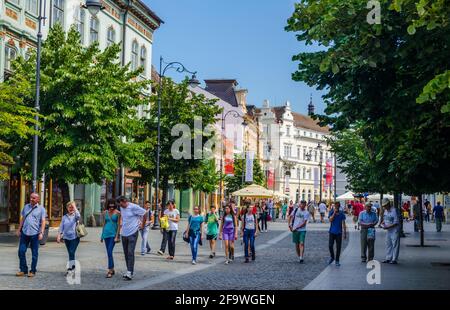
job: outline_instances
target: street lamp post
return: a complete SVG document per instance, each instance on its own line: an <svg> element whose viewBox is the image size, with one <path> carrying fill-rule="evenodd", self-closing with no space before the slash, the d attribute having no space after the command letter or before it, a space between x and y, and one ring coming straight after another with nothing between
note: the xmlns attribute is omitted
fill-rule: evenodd
<svg viewBox="0 0 450 310"><path fill-rule="evenodd" d="M322 166L322 155L323 155L322 151L322 147L319 141L317 148L317 149L319 152L319 164L320 174L320 178L319 191L320 189L319 198L319 202L322 202L322 179L323 175Z"/></svg>
<svg viewBox="0 0 450 310"><path fill-rule="evenodd" d="M41 58L42 36L42 22L46 20L45 13L45 8L42 0L40 0L39 3L38 29L37 36L37 42L36 65L36 86L35 95L36 95L34 108L38 114L40 110L40 74ZM38 124L39 118L37 113L34 118L36 122L34 126L36 133L33 137L32 154L32 192L36 192L37 188L38 160L38 133L40 129ZM87 0L85 4L81 7L88 9L91 14L95 15L104 8L99 0Z"/></svg>
<svg viewBox="0 0 450 310"><path fill-rule="evenodd" d="M231 110L224 114L222 113L221 124L222 136L221 143L221 147L220 168L220 172L219 193L219 208L222 208L222 203L223 197L222 193L223 189L223 155L224 151L223 146L223 138L225 134L225 122L227 115L231 115L235 118L241 117L240 116L240 115L237 111L233 110ZM242 125L245 127L247 124L244 119Z"/></svg>
<svg viewBox="0 0 450 310"><path fill-rule="evenodd" d="M189 82L192 85L197 85L200 83L196 78L196 72L192 72L186 69L184 65L179 62L172 62L168 63L163 67L163 58L164 57L160 56L159 73L159 84L157 104L158 105L157 112L157 127L156 166L155 194L155 206L156 214L152 228L153 229L159 229L158 217L160 210L158 202L159 190L160 166L160 130L161 108L162 86L162 81L165 75L165 72L169 69L176 69L177 72L181 73L186 72L192 74L192 76ZM161 204L163 210L165 205Z"/></svg>
<svg viewBox="0 0 450 310"><path fill-rule="evenodd" d="M247 134L245 130L247 125L247 124L244 119L244 122L242 123L243 127L243 133L244 139L243 144L243 154L242 171L242 181L241 179L242 186L243 186L245 178L244 175L244 169L246 166L246 157L247 139Z"/></svg>

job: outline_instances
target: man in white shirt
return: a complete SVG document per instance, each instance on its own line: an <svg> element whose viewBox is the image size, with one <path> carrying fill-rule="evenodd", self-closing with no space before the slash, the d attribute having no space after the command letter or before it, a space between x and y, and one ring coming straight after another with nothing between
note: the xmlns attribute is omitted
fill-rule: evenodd
<svg viewBox="0 0 450 310"><path fill-rule="evenodd" d="M385 208L381 224L383 229L387 230L386 237L386 258L383 263L397 264L399 253L400 240L399 231L399 217L396 209L392 207L389 198L384 198L382 202L382 207Z"/></svg>
<svg viewBox="0 0 450 310"><path fill-rule="evenodd" d="M327 210L327 207L325 203L324 202L320 202L319 206L319 210L321 219L321 223L324 223L324 217Z"/></svg>
<svg viewBox="0 0 450 310"><path fill-rule="evenodd" d="M288 222L289 224L289 228L292 233L292 237L300 263L304 263L304 252L305 248L304 246L306 234L306 227L309 217L309 213L306 209L306 201L301 201L300 207L295 208L292 212Z"/></svg>
<svg viewBox="0 0 450 310"><path fill-rule="evenodd" d="M146 210L138 205L129 202L125 196L121 196L116 200L119 202L121 215L120 220L120 232L122 239L122 244L126 262L127 268L127 273L123 275L124 280L131 280L133 276L134 270L135 255L134 254L138 237L138 232L141 225L141 220L142 216L146 213Z"/></svg>

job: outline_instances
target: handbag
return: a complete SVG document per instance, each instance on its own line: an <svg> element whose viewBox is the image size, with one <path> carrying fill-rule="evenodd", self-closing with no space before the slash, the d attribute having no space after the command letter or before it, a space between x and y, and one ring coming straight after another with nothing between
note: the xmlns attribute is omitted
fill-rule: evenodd
<svg viewBox="0 0 450 310"><path fill-rule="evenodd" d="M167 216L162 216L160 219L160 225L161 229L163 229L167 230L169 228L169 224Z"/></svg>
<svg viewBox="0 0 450 310"><path fill-rule="evenodd" d="M76 229L76 233L78 238L82 238L89 234L84 224L80 223L80 221L77 221Z"/></svg>
<svg viewBox="0 0 450 310"><path fill-rule="evenodd" d="M183 241L184 241L188 243L190 242L189 235L188 233L185 232L187 231L183 232L183 237L182 235Z"/></svg>

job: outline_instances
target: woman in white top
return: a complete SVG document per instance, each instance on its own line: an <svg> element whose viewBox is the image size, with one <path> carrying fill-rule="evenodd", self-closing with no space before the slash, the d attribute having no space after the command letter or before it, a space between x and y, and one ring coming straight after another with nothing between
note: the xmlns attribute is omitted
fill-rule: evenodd
<svg viewBox="0 0 450 310"><path fill-rule="evenodd" d="M242 223L241 228L241 234L243 237L245 253L245 263L248 263L250 258L249 249L250 244L251 255L253 262L256 258L255 253L255 237L258 235L259 231L256 216L253 212L253 206L247 205L246 208L246 212L242 215L241 219Z"/></svg>

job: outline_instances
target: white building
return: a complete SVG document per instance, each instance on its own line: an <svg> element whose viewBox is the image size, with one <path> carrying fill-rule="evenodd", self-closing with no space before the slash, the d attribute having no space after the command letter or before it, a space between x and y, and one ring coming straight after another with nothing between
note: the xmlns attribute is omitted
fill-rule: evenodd
<svg viewBox="0 0 450 310"><path fill-rule="evenodd" d="M264 145L263 154L264 170L274 169L274 182L272 189L276 192L283 193L289 196L291 200L295 201L299 199L309 201L313 200L318 201L320 197L320 163L322 163L322 200L333 199L333 184L326 186L325 178L326 172L326 162L330 160L334 168L334 156L331 152L330 146L327 145L326 138L330 133L328 128L319 126L317 122L308 116L291 111L290 103L286 102L285 106L271 107L267 99L258 113L259 121L263 129L262 141ZM322 149L318 149L319 143Z"/></svg>
<svg viewBox="0 0 450 310"><path fill-rule="evenodd" d="M151 68L153 33L163 22L159 17L140 0L106 0L102 1L104 8L95 16L91 15L87 9L82 8L84 0L47 0L44 10L46 19L42 29L44 41L51 26L59 22L67 32L72 25L76 26L81 36L81 40L84 45L88 45L95 41L99 41L99 46L101 50L113 43L121 43L122 49L121 60L123 64L131 63L131 68L144 67L142 78L151 79ZM2 75L1 82L5 72L7 76L11 68L11 61L19 55L26 56L30 49L36 48L38 26L39 0L1 0L0 5L0 71Z"/></svg>

